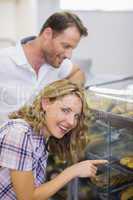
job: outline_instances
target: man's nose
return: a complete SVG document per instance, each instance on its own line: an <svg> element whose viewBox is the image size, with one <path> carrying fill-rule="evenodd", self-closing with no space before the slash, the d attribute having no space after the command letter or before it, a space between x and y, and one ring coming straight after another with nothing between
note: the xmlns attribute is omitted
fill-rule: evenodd
<svg viewBox="0 0 133 200"><path fill-rule="evenodd" d="M71 59L72 55L72 49L67 49L65 52L65 58Z"/></svg>

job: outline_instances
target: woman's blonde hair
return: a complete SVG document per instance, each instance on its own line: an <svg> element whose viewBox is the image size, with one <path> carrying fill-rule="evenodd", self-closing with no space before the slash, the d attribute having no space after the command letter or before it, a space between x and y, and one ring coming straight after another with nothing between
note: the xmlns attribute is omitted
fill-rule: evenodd
<svg viewBox="0 0 133 200"><path fill-rule="evenodd" d="M47 98L51 101L53 101L66 95L70 94L74 94L78 96L81 100L82 104L82 110L81 117L76 127L67 134L61 139L57 139L53 137L50 137L48 141L48 147L49 151L57 155L58 155L61 160L73 161L74 162L78 161L82 157L83 153L83 149L85 148L86 142L86 134L88 130L88 122L89 110L87 107L87 105L84 94L84 90L75 84L68 81L69 80L63 79L65 80L60 80L52 83L44 88L35 99L32 104L28 106L26 105L16 112L14 112L8 117L12 119L20 118L24 119L33 129L37 134L40 134L40 130L46 125L45 122L45 113L42 108L42 99Z"/></svg>

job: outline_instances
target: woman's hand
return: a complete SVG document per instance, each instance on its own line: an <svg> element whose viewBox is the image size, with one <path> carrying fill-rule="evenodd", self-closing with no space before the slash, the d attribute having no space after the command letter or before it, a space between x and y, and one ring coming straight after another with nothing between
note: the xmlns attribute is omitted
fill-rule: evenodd
<svg viewBox="0 0 133 200"><path fill-rule="evenodd" d="M94 177L96 174L97 170L97 166L102 164L106 164L109 162L106 160L87 160L75 164L67 168L53 179L43 184L37 188L35 188L34 184L34 180L33 175L31 171L27 172L23 172L14 170L11 170L11 178L14 190L16 194L18 200L41 200L48 199L52 196L60 189L66 184L74 178L77 177Z"/></svg>
<svg viewBox="0 0 133 200"><path fill-rule="evenodd" d="M106 164L109 162L106 160L86 160L81 162L80 162L73 165L72 165L69 169L75 178L76 177L88 177L92 178L90 177L95 177L97 170L97 166L102 164Z"/></svg>

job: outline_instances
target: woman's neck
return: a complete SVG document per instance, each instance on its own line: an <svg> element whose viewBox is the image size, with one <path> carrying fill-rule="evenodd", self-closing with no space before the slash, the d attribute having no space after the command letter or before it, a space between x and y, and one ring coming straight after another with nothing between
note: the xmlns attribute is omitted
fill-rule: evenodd
<svg viewBox="0 0 133 200"><path fill-rule="evenodd" d="M50 137L50 133L47 128L48 127L43 127L45 128L41 129L40 133L41 131L41 134L46 138L44 139L48 139Z"/></svg>

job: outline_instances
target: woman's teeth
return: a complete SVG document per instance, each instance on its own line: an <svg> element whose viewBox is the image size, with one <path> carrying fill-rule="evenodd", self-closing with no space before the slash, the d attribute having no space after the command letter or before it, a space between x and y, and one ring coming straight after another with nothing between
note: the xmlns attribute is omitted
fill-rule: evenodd
<svg viewBox="0 0 133 200"><path fill-rule="evenodd" d="M69 129L61 125L58 127L60 128L65 132L69 131L67 130Z"/></svg>

